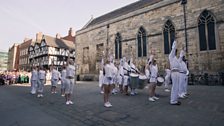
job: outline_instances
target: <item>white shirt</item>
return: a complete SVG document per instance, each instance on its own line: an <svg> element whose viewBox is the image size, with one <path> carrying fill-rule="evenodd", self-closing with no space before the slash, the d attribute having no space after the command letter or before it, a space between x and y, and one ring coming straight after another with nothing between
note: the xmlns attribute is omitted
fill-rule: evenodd
<svg viewBox="0 0 224 126"><path fill-rule="evenodd" d="M114 68L114 76L115 78L118 74L118 70L116 66Z"/></svg>
<svg viewBox="0 0 224 126"><path fill-rule="evenodd" d="M120 65L119 68L118 72L119 76L124 76L124 71L123 66Z"/></svg>
<svg viewBox="0 0 224 126"><path fill-rule="evenodd" d="M145 74L148 79L150 78L150 74L149 69L145 69Z"/></svg>
<svg viewBox="0 0 224 126"><path fill-rule="evenodd" d="M182 72L186 74L187 76L189 73L187 66L185 62L181 60L180 63L180 72Z"/></svg>
<svg viewBox="0 0 224 126"><path fill-rule="evenodd" d="M61 73L62 80L63 79L67 78L66 77L66 69L63 69Z"/></svg>
<svg viewBox="0 0 224 126"><path fill-rule="evenodd" d="M69 77L75 77L75 66L71 65L68 65L66 69L66 76Z"/></svg>
<svg viewBox="0 0 224 126"><path fill-rule="evenodd" d="M116 66L115 67L114 63L110 63L110 64L113 69L113 77L117 76L118 70Z"/></svg>
<svg viewBox="0 0 224 126"><path fill-rule="evenodd" d="M113 77L113 72L114 72L113 68L114 67L109 64L106 64L104 67L105 73L105 77Z"/></svg>
<svg viewBox="0 0 224 126"><path fill-rule="evenodd" d="M136 73L136 71L138 71L137 67L132 63L130 63L130 68L132 73Z"/></svg>
<svg viewBox="0 0 224 126"><path fill-rule="evenodd" d="M157 78L158 72L158 68L156 63L156 65L152 65L151 63L150 68L150 74L151 72L150 77L153 78Z"/></svg>
<svg viewBox="0 0 224 126"><path fill-rule="evenodd" d="M52 74L51 78L53 79L57 79L58 80L60 76L60 74L57 70L53 69L52 72Z"/></svg>
<svg viewBox="0 0 224 126"><path fill-rule="evenodd" d="M124 69L124 74L128 74L128 71L130 71L130 67L127 62L125 62L123 67Z"/></svg>
<svg viewBox="0 0 224 126"><path fill-rule="evenodd" d="M36 70L34 70L32 71L31 80L37 80L38 78L38 74Z"/></svg>
<svg viewBox="0 0 224 126"><path fill-rule="evenodd" d="M39 76L39 79L45 79L46 77L46 72L43 70L39 70L39 74L38 72Z"/></svg>
<svg viewBox="0 0 224 126"><path fill-rule="evenodd" d="M173 69L178 70L180 69L180 64L175 54L176 54L176 42L174 42L172 48L171 53L170 51L169 58L170 66L171 70L175 70Z"/></svg>

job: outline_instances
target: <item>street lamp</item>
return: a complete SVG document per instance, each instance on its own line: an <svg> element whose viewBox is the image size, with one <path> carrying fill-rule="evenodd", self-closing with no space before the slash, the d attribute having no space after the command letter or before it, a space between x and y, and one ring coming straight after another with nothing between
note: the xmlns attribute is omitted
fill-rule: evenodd
<svg viewBox="0 0 224 126"><path fill-rule="evenodd" d="M105 61L108 59L109 55L109 26L110 28L109 24L107 24L106 29L107 29L106 32L106 43L105 56Z"/></svg>
<svg viewBox="0 0 224 126"><path fill-rule="evenodd" d="M181 4L182 5L183 5L184 19L184 24L185 38L185 46L186 50L185 48L186 53L188 53L188 50L187 39L188 41L187 36L187 29L186 16L186 8L187 0L180 0Z"/></svg>
<svg viewBox="0 0 224 126"><path fill-rule="evenodd" d="M187 4L187 0L180 0L182 5Z"/></svg>

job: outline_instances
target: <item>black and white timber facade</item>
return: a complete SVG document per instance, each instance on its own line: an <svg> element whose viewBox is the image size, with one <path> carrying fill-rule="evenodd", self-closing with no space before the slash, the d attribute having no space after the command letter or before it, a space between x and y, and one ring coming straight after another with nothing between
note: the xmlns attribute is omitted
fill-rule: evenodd
<svg viewBox="0 0 224 126"><path fill-rule="evenodd" d="M71 41L60 39L45 35L43 35L43 36L40 43L37 42L30 45L29 50L29 57L30 67L35 66L42 66L47 69L49 69L51 65L56 66L56 68L60 70L63 64L67 64L66 63L68 56L69 52L70 54L70 58L74 60L75 60L75 44Z"/></svg>

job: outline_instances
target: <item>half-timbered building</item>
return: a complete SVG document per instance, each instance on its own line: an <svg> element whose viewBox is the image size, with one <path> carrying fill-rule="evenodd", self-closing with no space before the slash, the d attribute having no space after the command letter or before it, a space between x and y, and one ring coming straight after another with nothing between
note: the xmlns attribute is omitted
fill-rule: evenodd
<svg viewBox="0 0 224 126"><path fill-rule="evenodd" d="M70 54L70 58L74 60L75 60L75 44L71 41L60 39L45 35L43 35L43 36L40 43L37 42L30 46L29 49L29 56L30 66L42 66L47 69L49 69L51 65L55 66L60 70L62 65L67 63L66 62L68 57L69 52Z"/></svg>

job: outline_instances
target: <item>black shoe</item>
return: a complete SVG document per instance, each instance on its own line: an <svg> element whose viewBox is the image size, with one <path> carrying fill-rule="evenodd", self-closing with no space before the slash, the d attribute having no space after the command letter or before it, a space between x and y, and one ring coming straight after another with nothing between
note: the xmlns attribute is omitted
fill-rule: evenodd
<svg viewBox="0 0 224 126"><path fill-rule="evenodd" d="M181 102L179 101L176 103L170 105L181 105Z"/></svg>
<svg viewBox="0 0 224 126"><path fill-rule="evenodd" d="M130 96L130 94L129 93L125 93L126 96Z"/></svg>

